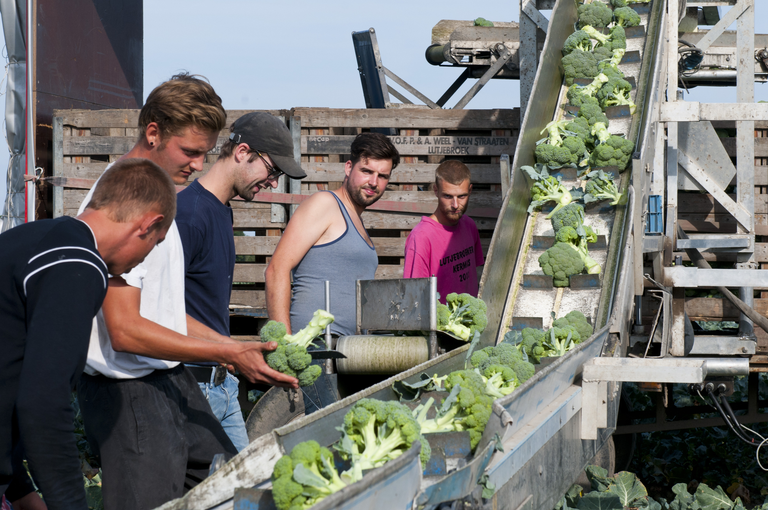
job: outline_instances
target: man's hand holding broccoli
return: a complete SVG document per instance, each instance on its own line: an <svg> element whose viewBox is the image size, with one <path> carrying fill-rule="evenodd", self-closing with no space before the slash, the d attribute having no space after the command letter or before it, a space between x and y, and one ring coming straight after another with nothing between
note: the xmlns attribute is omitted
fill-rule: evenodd
<svg viewBox="0 0 768 510"><path fill-rule="evenodd" d="M307 351L307 347L313 345L313 340L319 336L334 319L333 315L323 310L317 310L307 326L293 335L287 335L286 327L283 323L275 321L269 321L261 330L260 334L262 342L276 342L276 348L271 352L265 355L266 362L274 370L298 379L299 386L308 386L314 383L323 371L319 365L311 365L312 357Z"/></svg>

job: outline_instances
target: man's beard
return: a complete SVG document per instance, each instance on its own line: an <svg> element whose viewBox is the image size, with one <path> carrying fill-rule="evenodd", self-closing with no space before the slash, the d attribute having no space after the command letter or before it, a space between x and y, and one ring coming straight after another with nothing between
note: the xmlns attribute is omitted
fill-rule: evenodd
<svg viewBox="0 0 768 510"><path fill-rule="evenodd" d="M371 205L381 198L383 191L377 195L373 196L368 196L363 193L363 189L371 189L363 187L356 189L351 188L348 180L345 186L347 192L353 202L357 205L361 207L365 208Z"/></svg>

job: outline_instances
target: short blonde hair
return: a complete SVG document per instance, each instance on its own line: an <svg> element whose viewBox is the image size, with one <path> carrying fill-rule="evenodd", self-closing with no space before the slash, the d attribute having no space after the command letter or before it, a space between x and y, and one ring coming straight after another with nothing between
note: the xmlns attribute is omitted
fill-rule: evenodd
<svg viewBox="0 0 768 510"><path fill-rule="evenodd" d="M153 122L157 123L161 138L180 135L188 126L195 126L209 132L219 132L226 126L226 112L222 105L221 99L203 76L182 73L174 76L169 80L156 87L149 95L146 102L142 108L139 117L140 139L145 136L147 126Z"/></svg>
<svg viewBox="0 0 768 510"><path fill-rule="evenodd" d="M445 160L437 168L435 172L435 183L439 186L440 182L443 181L453 185L459 185L466 180L471 181L471 173L467 165L460 161L456 160Z"/></svg>
<svg viewBox="0 0 768 510"><path fill-rule="evenodd" d="M176 215L176 191L175 186L168 174L152 161L141 158L130 158L114 163L100 178L92 197L86 209L103 210L111 221L120 223L127 222L151 210L165 216L158 228L166 228L170 226Z"/></svg>

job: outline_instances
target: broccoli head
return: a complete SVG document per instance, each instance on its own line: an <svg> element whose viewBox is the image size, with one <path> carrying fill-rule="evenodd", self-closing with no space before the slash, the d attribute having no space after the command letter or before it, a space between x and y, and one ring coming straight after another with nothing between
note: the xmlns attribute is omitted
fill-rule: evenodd
<svg viewBox="0 0 768 510"><path fill-rule="evenodd" d="M312 344L312 340L320 334L334 319L333 315L323 310L317 310L307 327L293 335L287 335L286 325L277 321L268 321L260 332L261 342L275 342L279 345L275 350L265 355L265 360L272 369L299 379L299 386L307 386L313 384L322 371L318 365L311 365L312 359L306 348Z"/></svg>
<svg viewBox="0 0 768 510"><path fill-rule="evenodd" d="M610 205L617 205L622 198L622 194L618 188L613 175L602 170L593 170L586 175L588 179L585 190L584 200L585 204L605 200L610 200Z"/></svg>
<svg viewBox="0 0 768 510"><path fill-rule="evenodd" d="M584 141L580 138L576 136L567 136L561 139L560 145L556 146L548 143L541 143L536 146L535 155L537 163L545 165L551 168L559 168L565 166L585 166L588 162L588 155Z"/></svg>
<svg viewBox="0 0 768 510"><path fill-rule="evenodd" d="M597 145L591 155L590 164L594 167L616 167L622 172L627 166L634 150L634 143L621 136L611 135L606 141Z"/></svg>
<svg viewBox="0 0 768 510"><path fill-rule="evenodd" d="M565 226L569 226L576 230L584 223L584 207L576 203L570 203L552 216L551 221L554 231L557 232Z"/></svg>
<svg viewBox="0 0 768 510"><path fill-rule="evenodd" d="M629 82L621 78L615 76L607 81L600 89L596 95L600 105L604 109L613 106L627 105L630 109L630 113L634 114L636 107L630 96L632 88Z"/></svg>
<svg viewBox="0 0 768 510"><path fill-rule="evenodd" d="M298 508L308 508L330 495L361 479L361 474L356 476L347 472L340 476L335 467L332 453L326 448L320 446L316 441L310 440L296 445L291 451L289 455L285 455L278 460L273 469L272 478L272 492L275 505L279 510L292 510Z"/></svg>
<svg viewBox="0 0 768 510"><path fill-rule="evenodd" d="M486 380L486 386L485 393L494 398L500 398L510 394L513 390L519 386L520 382L514 371L511 367L501 364L489 365L484 371L482 375Z"/></svg>
<svg viewBox="0 0 768 510"><path fill-rule="evenodd" d="M571 86L575 79L582 78L592 79L599 74L598 65L598 61L592 53L579 50L575 50L562 58L562 64L564 69L564 73L567 85Z"/></svg>
<svg viewBox="0 0 768 510"><path fill-rule="evenodd" d="M494 27L494 23L482 17L479 17L474 20L474 26L489 27Z"/></svg>
<svg viewBox="0 0 768 510"><path fill-rule="evenodd" d="M639 14L633 9L627 6L618 8L613 11L613 15L616 20L616 25L624 27L631 27L638 26L641 21Z"/></svg>
<svg viewBox="0 0 768 510"><path fill-rule="evenodd" d="M538 164L534 167L528 166L522 166L521 169L525 172L535 181L531 189L531 195L532 201L528 208L529 213L550 201L556 202L556 206L546 218L549 218L563 207L571 202L573 198L571 194L558 178L549 175L546 165Z"/></svg>
<svg viewBox="0 0 768 510"><path fill-rule="evenodd" d="M578 8L578 25L580 29L587 25L600 28L608 26L612 22L613 14L610 8L604 3L598 1L596 2L582 4Z"/></svg>
<svg viewBox="0 0 768 510"><path fill-rule="evenodd" d="M611 4L616 8L621 7L626 7L628 4L628 0L611 0Z"/></svg>
<svg viewBox="0 0 768 510"><path fill-rule="evenodd" d="M563 327L551 327L545 334L544 346L547 357L552 357L563 356L569 350L581 341L578 331L572 326L568 325Z"/></svg>
<svg viewBox="0 0 768 510"><path fill-rule="evenodd" d="M537 259L545 275L553 276L553 285L556 287L567 287L569 284L569 276L579 274L584 270L584 264L582 259L577 250L569 243L557 242Z"/></svg>
<svg viewBox="0 0 768 510"><path fill-rule="evenodd" d="M557 327L562 328L566 326L571 326L577 330L581 342L592 336L593 328L589 323L583 313L577 310L573 310L564 316L558 319L553 322L553 327Z"/></svg>
<svg viewBox="0 0 768 510"><path fill-rule="evenodd" d="M420 425L406 406L396 401L386 402L374 399L362 398L346 413L341 429L343 438L334 446L345 459L351 458L359 469L365 470L380 466L406 452L415 441L419 441L422 448L421 463L424 467L429 459L429 444L421 435Z"/></svg>
<svg viewBox="0 0 768 510"><path fill-rule="evenodd" d="M446 295L446 304L438 304L438 316L437 329L448 332L463 340L467 341L473 338L476 331L481 333L487 325L487 306L482 300L465 293L460 294L453 293Z"/></svg>
<svg viewBox="0 0 768 510"><path fill-rule="evenodd" d="M594 243L597 239L597 234L590 226L580 225L576 228L569 226L564 226L556 231L556 240L557 244L566 244L571 246L579 255L588 274L599 274L601 270L599 265L589 254L588 247L588 243Z"/></svg>
<svg viewBox="0 0 768 510"><path fill-rule="evenodd" d="M592 43L588 34L582 30L577 30L566 39L562 51L564 56L567 55L576 50L587 52L592 50Z"/></svg>

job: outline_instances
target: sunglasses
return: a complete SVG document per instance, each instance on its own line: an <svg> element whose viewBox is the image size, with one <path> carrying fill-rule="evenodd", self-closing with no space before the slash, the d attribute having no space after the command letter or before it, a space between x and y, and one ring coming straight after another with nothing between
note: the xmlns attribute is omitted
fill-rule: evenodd
<svg viewBox="0 0 768 510"><path fill-rule="evenodd" d="M285 175L283 171L272 166L267 161L263 156L259 150L255 150L256 154L257 154L264 164L268 171L268 175L265 180L277 180L280 176Z"/></svg>

